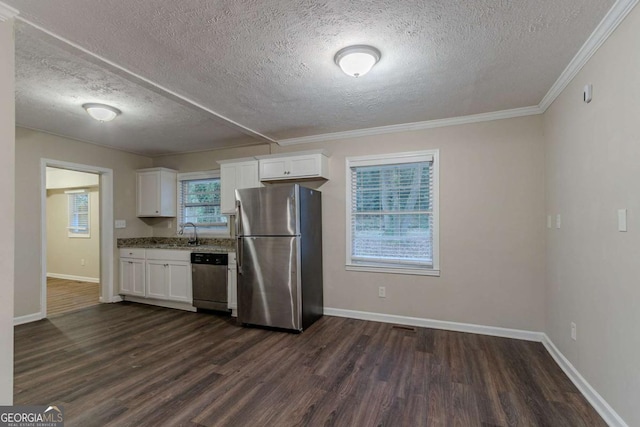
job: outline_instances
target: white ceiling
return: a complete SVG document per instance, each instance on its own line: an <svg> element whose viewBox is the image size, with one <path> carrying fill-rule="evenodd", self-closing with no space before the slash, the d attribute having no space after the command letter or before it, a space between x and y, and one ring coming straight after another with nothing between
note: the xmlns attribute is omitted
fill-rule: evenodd
<svg viewBox="0 0 640 427"><path fill-rule="evenodd" d="M102 58L108 63L65 44L24 23L17 28L17 121L26 126L150 155L265 142L261 134L276 140L405 123L420 122L538 105L610 8L615 0L442 0L422 1L274 0L218 1L204 0L143 2L116 0L4 0L19 10L21 18ZM352 44L370 44L382 51L382 59L369 74L356 80L343 74L333 62L335 51ZM124 114L109 124L92 123L78 105L102 101L118 107ZM217 116L223 116L237 123L226 123Z"/></svg>

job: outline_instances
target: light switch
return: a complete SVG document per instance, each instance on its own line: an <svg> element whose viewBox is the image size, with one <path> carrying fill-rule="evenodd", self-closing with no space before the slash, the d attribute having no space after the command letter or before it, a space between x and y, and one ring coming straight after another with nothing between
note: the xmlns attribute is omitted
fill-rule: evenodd
<svg viewBox="0 0 640 427"><path fill-rule="evenodd" d="M556 216L556 229L560 229L561 227L561 216L562 215L558 214Z"/></svg>
<svg viewBox="0 0 640 427"><path fill-rule="evenodd" d="M126 220L115 220L115 228L118 229L122 229L126 228Z"/></svg>
<svg viewBox="0 0 640 427"><path fill-rule="evenodd" d="M627 210L625 209L619 209L618 212L618 231L623 232L627 232Z"/></svg>
<svg viewBox="0 0 640 427"><path fill-rule="evenodd" d="M551 215L547 215L547 228L550 229L552 228L552 217Z"/></svg>

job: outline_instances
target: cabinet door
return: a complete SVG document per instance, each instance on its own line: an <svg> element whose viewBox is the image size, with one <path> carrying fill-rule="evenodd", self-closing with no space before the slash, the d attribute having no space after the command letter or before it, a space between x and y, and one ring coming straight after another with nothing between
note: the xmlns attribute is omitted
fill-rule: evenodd
<svg viewBox="0 0 640 427"><path fill-rule="evenodd" d="M141 172L137 174L137 216L158 216L160 213L160 172Z"/></svg>
<svg viewBox="0 0 640 427"><path fill-rule="evenodd" d="M260 186L258 166L257 160L252 162L247 162L238 164L237 171L237 182L236 189L253 188Z"/></svg>
<svg viewBox="0 0 640 427"><path fill-rule="evenodd" d="M237 169L236 164L223 164L220 169L221 189L221 212L224 214L235 214L235 190L237 187Z"/></svg>
<svg viewBox="0 0 640 427"><path fill-rule="evenodd" d="M262 180L269 179L282 178L287 177L288 173L287 167L288 159L282 158L275 159L264 159L260 160L260 179Z"/></svg>
<svg viewBox="0 0 640 427"><path fill-rule="evenodd" d="M137 259L120 259L120 292L121 294L145 297L145 276L144 261Z"/></svg>
<svg viewBox="0 0 640 427"><path fill-rule="evenodd" d="M168 276L168 263L164 261L147 260L146 265L146 297L150 298L167 299L168 291L167 292Z"/></svg>
<svg viewBox="0 0 640 427"><path fill-rule="evenodd" d="M169 262L166 268L167 269L168 285L168 292L166 298L172 300L192 303L193 299L192 297L191 274L190 264L185 262Z"/></svg>
<svg viewBox="0 0 640 427"><path fill-rule="evenodd" d="M246 161L242 162L225 164L221 165L221 213L235 215L235 189L259 187L260 183L258 175L258 161Z"/></svg>
<svg viewBox="0 0 640 427"><path fill-rule="evenodd" d="M303 156L299 157L290 157L290 163L288 169L291 176L301 177L304 176L314 176L319 174L320 167L319 166L319 156Z"/></svg>

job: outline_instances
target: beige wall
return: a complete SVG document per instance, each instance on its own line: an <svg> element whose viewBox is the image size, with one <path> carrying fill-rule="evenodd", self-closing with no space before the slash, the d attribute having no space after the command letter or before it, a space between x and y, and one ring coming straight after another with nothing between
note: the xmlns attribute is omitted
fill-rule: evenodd
<svg viewBox="0 0 640 427"><path fill-rule="evenodd" d="M41 230L41 168L40 163L42 158L50 159L112 169L114 177L114 219L123 219L127 221L127 229L114 229L114 238L125 237L150 236L153 229L136 217L135 170L151 166L152 160L145 157L21 128L16 128L16 192L21 196L16 199L16 234L21 237L15 242L15 316L23 316L40 312ZM117 263L115 263L114 280L114 292L117 292L118 284ZM117 261L117 249L114 248L114 256Z"/></svg>
<svg viewBox="0 0 640 427"><path fill-rule="evenodd" d="M544 329L544 162L541 117L537 116L421 131L296 146L294 150L325 148L331 153L330 166L331 179L319 188L323 193L324 272L325 307L417 317L539 331ZM441 277L432 277L345 271L345 157L361 155L430 149L440 149L440 167ZM193 155L173 156L154 159L154 166L174 167L183 172L215 167L215 160L268 153L268 147L262 146L244 150L241 156L222 150ZM378 298L378 285L387 287L385 299ZM284 151L282 147L272 146L273 152Z"/></svg>
<svg viewBox="0 0 640 427"><path fill-rule="evenodd" d="M90 196L90 234L89 238L81 237L69 237L68 226L68 196L63 189L47 190L47 274L68 275L83 278L100 279L100 244L99 221L99 192L97 187L92 187L89 192Z"/></svg>
<svg viewBox="0 0 640 427"><path fill-rule="evenodd" d="M14 229L11 225L14 221L14 157L15 141L14 74L14 53L13 20L0 22L0 180L3 184L0 188L0 223L5 225L0 237L0 299L0 405L10 405L13 401L13 319L14 271Z"/></svg>
<svg viewBox="0 0 640 427"><path fill-rule="evenodd" d="M562 214L562 229L548 230L547 261L548 267L547 312L547 332L558 348L630 426L640 426L640 409L637 404L640 393L640 335L638 328L640 321L640 52L638 46L640 22L640 8L636 7L544 115L544 127L546 136L547 200L548 214ZM628 233L617 232L617 209L628 209ZM589 83L593 84L593 101L589 104L582 103L582 87ZM570 339L570 322L577 323L577 342Z"/></svg>

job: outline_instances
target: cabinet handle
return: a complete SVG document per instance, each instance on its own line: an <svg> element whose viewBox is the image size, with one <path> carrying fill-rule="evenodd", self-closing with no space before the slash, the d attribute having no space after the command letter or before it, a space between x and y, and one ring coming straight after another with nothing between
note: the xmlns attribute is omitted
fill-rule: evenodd
<svg viewBox="0 0 640 427"><path fill-rule="evenodd" d="M156 213L158 213L157 209L155 212Z"/></svg>
<svg viewBox="0 0 640 427"><path fill-rule="evenodd" d="M131 261L127 262L130 264L133 264L133 262Z"/></svg>
<svg viewBox="0 0 640 427"><path fill-rule="evenodd" d="M168 267L169 265L168 264L164 264L164 267Z"/></svg>

